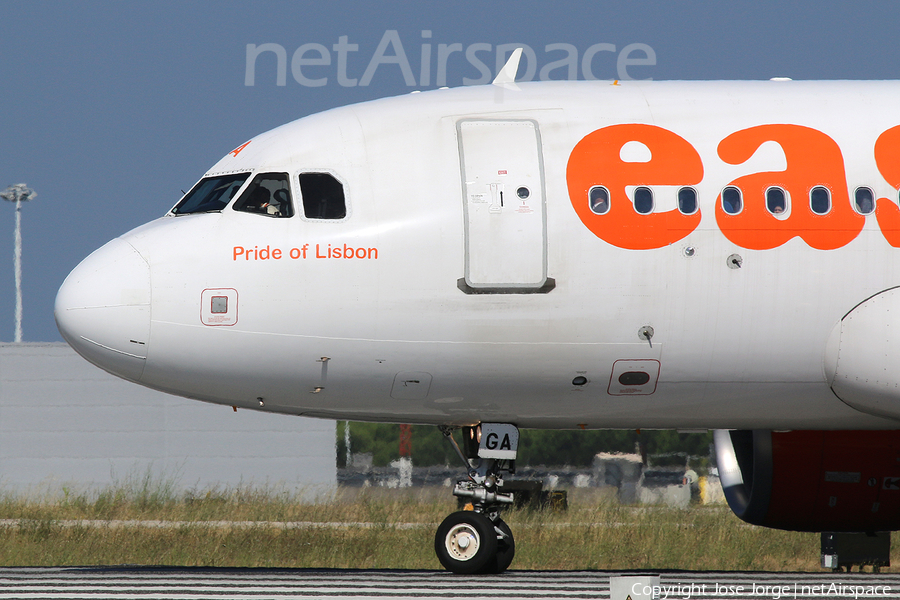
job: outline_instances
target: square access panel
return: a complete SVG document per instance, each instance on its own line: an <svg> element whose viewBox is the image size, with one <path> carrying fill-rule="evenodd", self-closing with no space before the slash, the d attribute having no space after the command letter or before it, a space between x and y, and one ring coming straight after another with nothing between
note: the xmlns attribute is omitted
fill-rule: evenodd
<svg viewBox="0 0 900 600"><path fill-rule="evenodd" d="M232 326L236 324L238 319L238 294L236 290L231 288L204 289L201 295L201 322L208 326Z"/></svg>

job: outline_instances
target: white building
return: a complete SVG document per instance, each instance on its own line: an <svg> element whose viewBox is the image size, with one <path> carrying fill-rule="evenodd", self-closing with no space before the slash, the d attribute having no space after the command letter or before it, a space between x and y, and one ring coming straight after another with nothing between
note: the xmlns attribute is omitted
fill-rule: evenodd
<svg viewBox="0 0 900 600"><path fill-rule="evenodd" d="M160 393L116 378L86 362L65 344L0 344L0 493L28 494L59 491L63 485L82 490L122 484L151 474L156 482L174 482L177 490L262 486L313 495L331 492L336 488L335 422L258 412L198 402Z"/></svg>

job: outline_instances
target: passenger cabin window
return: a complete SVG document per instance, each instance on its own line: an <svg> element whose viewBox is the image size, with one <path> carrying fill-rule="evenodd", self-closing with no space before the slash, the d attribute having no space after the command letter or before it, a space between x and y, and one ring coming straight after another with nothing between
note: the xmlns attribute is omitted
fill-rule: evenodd
<svg viewBox="0 0 900 600"><path fill-rule="evenodd" d="M858 187L855 192L855 202L857 211L861 214L867 215L873 212L874 208L874 195L871 189L867 187Z"/></svg>
<svg viewBox="0 0 900 600"><path fill-rule="evenodd" d="M652 191L646 187L637 187L634 192L634 209L640 214L648 214L653 211L654 203Z"/></svg>
<svg viewBox="0 0 900 600"><path fill-rule="evenodd" d="M596 214L604 214L608 212L610 207L609 200L609 192L605 187L599 186L593 186L589 192L589 203L591 211Z"/></svg>
<svg viewBox="0 0 900 600"><path fill-rule="evenodd" d="M289 179L287 173L263 173L255 176L251 183L234 204L234 210L268 216L285 218L293 216L293 210L289 188Z"/></svg>
<svg viewBox="0 0 900 600"><path fill-rule="evenodd" d="M830 193L828 189L822 186L815 186L810 192L810 208L815 214L822 215L827 214L831 209L831 202Z"/></svg>
<svg viewBox="0 0 900 600"><path fill-rule="evenodd" d="M249 173L240 173L221 176L204 178L193 187L171 211L175 215L220 211L226 207L249 176Z"/></svg>
<svg viewBox="0 0 900 600"><path fill-rule="evenodd" d="M771 214L776 216L783 215L787 209L787 200L785 190L779 187L771 187L766 190L766 205L767 209Z"/></svg>
<svg viewBox="0 0 900 600"><path fill-rule="evenodd" d="M697 210L697 203L696 190L689 187L683 187L678 190L677 198L679 211L683 214L687 215L694 214Z"/></svg>
<svg viewBox="0 0 900 600"><path fill-rule="evenodd" d="M343 219L346 215L346 204L343 186L335 177L327 173L301 173L299 178L305 217L311 219Z"/></svg>
<svg viewBox="0 0 900 600"><path fill-rule="evenodd" d="M732 186L728 186L722 190L722 209L728 214L736 214L740 212L742 208L742 198L740 190L736 187Z"/></svg>

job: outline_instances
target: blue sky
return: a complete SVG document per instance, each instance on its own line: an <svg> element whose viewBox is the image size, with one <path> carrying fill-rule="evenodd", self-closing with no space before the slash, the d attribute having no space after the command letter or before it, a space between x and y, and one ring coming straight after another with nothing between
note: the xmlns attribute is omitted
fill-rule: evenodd
<svg viewBox="0 0 900 600"><path fill-rule="evenodd" d="M86 255L115 236L165 213L211 164L251 136L297 118L337 106L434 87L437 67L432 65L428 85L408 86L398 64L378 65L368 85L351 87L338 83L338 52L333 49L343 36L359 49L347 53L346 78L361 80L386 32L395 31L415 77L420 79L422 47L428 44L434 64L439 44L526 44L535 50L539 70L563 55L544 51L549 44L572 44L581 58L594 44L612 44L616 52L597 52L591 65L594 76L605 79L617 78L616 55L631 44L645 44L655 53L656 64L629 68L635 78L674 79L766 79L775 75L802 79L895 79L900 77L900 13L895 2L769 1L739 2L478 2L473 1L315 2L53 2L0 0L3 35L0 39L0 73L4 85L0 97L0 188L25 181L39 196L23 208L24 340L59 341L52 314L55 293L65 276ZM14 211L10 202L0 202L0 342L13 340L14 289L12 264ZM328 52L332 64L300 66L303 77L328 80L319 88L298 83L289 67L292 57L304 44L319 44ZM257 58L254 85L245 85L248 45L277 44L286 51L286 85L278 86L275 53ZM459 51L447 58L447 85L457 86L480 73ZM475 54L493 68L491 50ZM299 58L316 59L315 46Z"/></svg>

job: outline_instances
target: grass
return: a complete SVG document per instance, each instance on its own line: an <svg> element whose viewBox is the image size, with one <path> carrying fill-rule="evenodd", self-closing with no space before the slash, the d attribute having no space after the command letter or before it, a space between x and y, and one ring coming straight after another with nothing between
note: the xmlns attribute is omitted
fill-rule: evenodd
<svg viewBox="0 0 900 600"><path fill-rule="evenodd" d="M327 502L305 503L301 495L278 490L226 489L178 495L173 486L149 480L133 481L94 493L72 493L28 499L0 496L0 519L9 520L0 529L0 566L114 565L119 564L195 566L439 569L433 550L433 534L438 523L455 508L455 500L447 488L392 490L378 488L342 490ZM570 490L568 512L507 511L504 515L516 538L517 554L512 569L647 569L819 571L819 534L783 532L747 526L723 507L697 507L686 510L620 505L595 491ZM169 526L121 525L121 521L165 521ZM276 526L272 523L297 523L301 526Z"/></svg>

